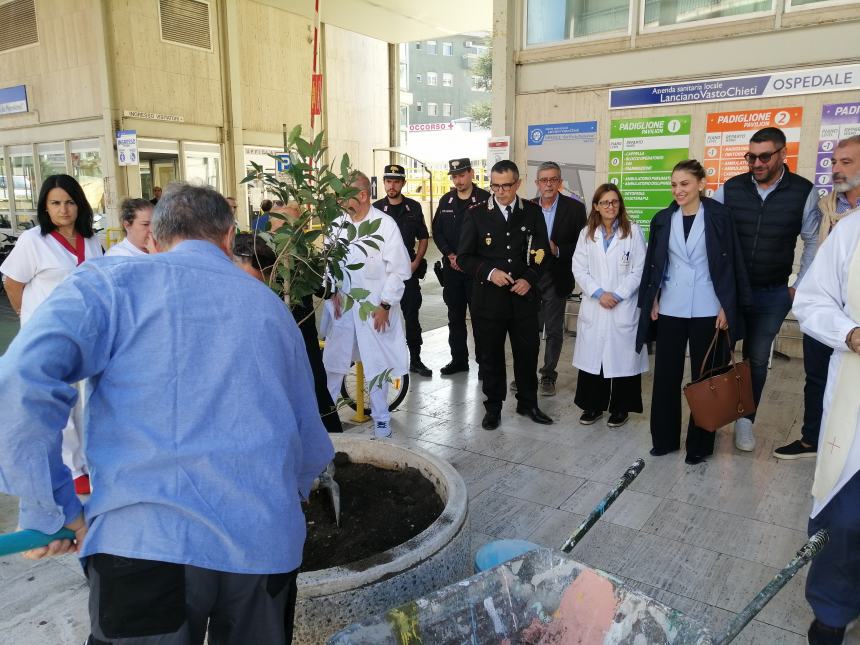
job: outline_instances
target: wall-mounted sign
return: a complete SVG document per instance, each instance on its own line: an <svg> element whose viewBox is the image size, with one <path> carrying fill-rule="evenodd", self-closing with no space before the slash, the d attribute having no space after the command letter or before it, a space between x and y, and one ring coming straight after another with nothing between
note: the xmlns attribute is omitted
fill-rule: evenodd
<svg viewBox="0 0 860 645"><path fill-rule="evenodd" d="M28 112L28 105L25 85L4 88L0 88L0 115L3 115Z"/></svg>
<svg viewBox="0 0 860 645"><path fill-rule="evenodd" d="M765 74L623 88L610 89L609 109L620 109L636 107L653 107L670 105L751 99L860 89L860 64L848 65L790 71Z"/></svg>
<svg viewBox="0 0 860 645"><path fill-rule="evenodd" d="M180 123L184 122L184 117L179 115L173 115L158 113L142 111L124 110L123 114L124 118L129 118L145 120L152 120L170 122Z"/></svg>
<svg viewBox="0 0 860 645"><path fill-rule="evenodd" d="M840 140L853 136L860 135L860 102L831 104L822 106L822 114L816 162L814 186L822 196L832 190L831 175L831 160L837 144Z"/></svg>
<svg viewBox="0 0 860 645"><path fill-rule="evenodd" d="M532 182L536 179L537 169L542 162L551 161L560 165L562 181L561 192L567 195L575 197L587 203L593 194L595 187L596 147L597 137L597 121L528 125L527 148L528 182L524 189L526 193L533 190L537 191Z"/></svg>
<svg viewBox="0 0 860 645"><path fill-rule="evenodd" d="M689 143L691 124L691 115L612 120L609 147L609 165L608 180L620 187L629 217L647 232L650 228L650 221L656 213L670 205L673 200L670 181L673 166L689 157Z"/></svg>
<svg viewBox="0 0 860 645"><path fill-rule="evenodd" d="M116 141L118 164L121 166L139 165L139 157L137 143L137 132L133 130L126 130L124 131L117 131L116 136Z"/></svg>
<svg viewBox="0 0 860 645"><path fill-rule="evenodd" d="M787 139L786 148L787 153L786 162L792 173L797 171L800 136L803 111L801 107L782 107L761 109L714 113L708 114L705 138L705 152L703 164L706 170L706 194L711 197L716 190L730 178L749 171L749 167L744 158L749 149L749 139L757 130L768 127L778 127L783 131Z"/></svg>
<svg viewBox="0 0 860 645"><path fill-rule="evenodd" d="M497 162L510 159L510 136L503 136L501 137L492 137L488 140L487 157L487 162L486 167L491 168Z"/></svg>

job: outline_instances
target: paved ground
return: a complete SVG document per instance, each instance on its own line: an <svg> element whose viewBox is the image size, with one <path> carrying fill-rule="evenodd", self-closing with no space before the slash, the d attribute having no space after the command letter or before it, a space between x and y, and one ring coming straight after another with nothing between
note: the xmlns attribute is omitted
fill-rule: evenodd
<svg viewBox="0 0 860 645"><path fill-rule="evenodd" d="M624 578L630 585L719 629L789 560L804 540L814 462L779 462L770 456L772 449L799 434L802 409L802 364L797 360L774 362L757 425L758 446L754 454L735 451L728 430L719 432L715 456L703 465L685 466L682 454L650 459L647 411L620 429L608 429L603 422L587 428L576 423L580 412L574 405L575 371L570 367L573 339L568 338L563 354L558 396L540 402L557 423L550 427L537 426L513 413L514 401L506 402L501 429L491 433L479 428L483 411L476 371L442 379L437 369L449 360L444 326L444 309L432 273L425 282L425 308L421 316L425 327L424 361L437 373L432 379L415 379L402 409L393 415L394 441L427 449L452 463L468 483L474 549L493 538L524 538L557 548L629 464L642 455L646 460L646 470L572 553L583 562ZM0 559L0 643L77 644L86 634L86 586L76 561L70 558L35 564L16 558ZM803 596L804 571L792 581L741 635L740 643L801 645L811 615ZM0 496L0 531L13 530L17 511L14 500ZM651 378L644 378L645 400L650 399ZM846 642L860 645L860 628ZM350 432L369 433L368 425L350 428Z"/></svg>

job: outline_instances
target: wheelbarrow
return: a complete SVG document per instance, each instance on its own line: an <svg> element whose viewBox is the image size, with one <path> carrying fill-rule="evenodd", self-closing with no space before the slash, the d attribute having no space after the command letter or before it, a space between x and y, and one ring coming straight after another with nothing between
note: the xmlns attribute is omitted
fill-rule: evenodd
<svg viewBox="0 0 860 645"><path fill-rule="evenodd" d="M330 637L328 645L458 645L466 643L477 645L621 644L642 645L724 645L731 642L767 603L827 542L827 534L822 530L811 537L796 555L732 622L726 629L716 636L698 620L627 587L621 579L577 562L564 552L546 548L530 551L457 583L349 626Z"/></svg>

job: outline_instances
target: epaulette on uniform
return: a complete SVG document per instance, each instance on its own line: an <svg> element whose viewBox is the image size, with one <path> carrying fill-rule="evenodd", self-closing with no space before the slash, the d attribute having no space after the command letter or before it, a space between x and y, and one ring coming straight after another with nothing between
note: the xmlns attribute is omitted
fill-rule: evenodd
<svg viewBox="0 0 860 645"><path fill-rule="evenodd" d="M472 210L479 207L484 206L486 206L487 202L487 200L482 200L484 201L477 201L470 204L469 205L467 210L471 211Z"/></svg>

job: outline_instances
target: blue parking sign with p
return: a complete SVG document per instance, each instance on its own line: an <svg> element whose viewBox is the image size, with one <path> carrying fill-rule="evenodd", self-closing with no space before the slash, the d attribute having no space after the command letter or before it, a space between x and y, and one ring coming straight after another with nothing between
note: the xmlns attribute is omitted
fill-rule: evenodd
<svg viewBox="0 0 860 645"><path fill-rule="evenodd" d="M286 153L278 155L277 166L277 172L283 172L288 171L291 167L291 160L289 154Z"/></svg>

